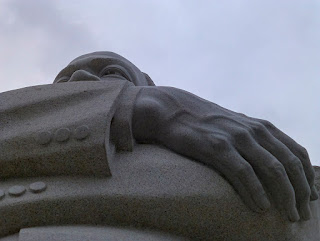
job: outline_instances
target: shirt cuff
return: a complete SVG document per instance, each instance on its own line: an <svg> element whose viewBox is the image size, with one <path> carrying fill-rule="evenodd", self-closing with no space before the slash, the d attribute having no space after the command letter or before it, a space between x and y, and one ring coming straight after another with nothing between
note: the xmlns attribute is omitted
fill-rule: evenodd
<svg viewBox="0 0 320 241"><path fill-rule="evenodd" d="M124 90L120 97L119 104L117 108L111 123L110 137L115 146L117 151L133 151L134 142L135 142L133 135L132 128L132 121L134 104L137 96L142 88L140 87L134 86L130 86Z"/></svg>

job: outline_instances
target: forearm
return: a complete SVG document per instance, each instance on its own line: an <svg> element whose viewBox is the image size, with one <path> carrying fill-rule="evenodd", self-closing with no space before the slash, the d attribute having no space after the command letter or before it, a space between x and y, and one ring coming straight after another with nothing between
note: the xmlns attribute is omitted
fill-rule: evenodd
<svg viewBox="0 0 320 241"><path fill-rule="evenodd" d="M187 119L193 123L193 118L199 120L199 118L208 118L214 110L215 104L183 90L171 87L145 87L141 89L134 106L133 125L133 135L138 142L162 142L166 138L162 136L166 134L166 130L173 126L171 125L178 124L173 120L180 116L179 120Z"/></svg>

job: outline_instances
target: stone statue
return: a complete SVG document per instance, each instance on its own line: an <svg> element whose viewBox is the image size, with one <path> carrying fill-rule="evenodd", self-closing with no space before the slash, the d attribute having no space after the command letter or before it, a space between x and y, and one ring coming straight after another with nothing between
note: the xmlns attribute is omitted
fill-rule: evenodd
<svg viewBox="0 0 320 241"><path fill-rule="evenodd" d="M319 240L319 231L318 192L315 185L315 173L306 150L268 121L253 118L228 110L180 89L155 86L150 77L124 58L111 52L96 52L78 57L59 73L53 84L25 88L0 94L0 156L1 164L0 175L3 181L0 185L0 228L1 240L206 240Z"/></svg>

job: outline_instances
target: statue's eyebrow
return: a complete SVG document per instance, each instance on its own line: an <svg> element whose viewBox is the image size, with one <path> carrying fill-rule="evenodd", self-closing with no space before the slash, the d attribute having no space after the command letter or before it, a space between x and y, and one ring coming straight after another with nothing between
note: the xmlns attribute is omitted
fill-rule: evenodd
<svg viewBox="0 0 320 241"><path fill-rule="evenodd" d="M111 59L114 60L114 58L110 58L110 56L108 59L101 57L97 57L90 60L88 64L89 64L90 68L99 74L101 70L105 67L106 67L106 65L110 64L110 61ZM123 62L119 60L117 60L120 62Z"/></svg>

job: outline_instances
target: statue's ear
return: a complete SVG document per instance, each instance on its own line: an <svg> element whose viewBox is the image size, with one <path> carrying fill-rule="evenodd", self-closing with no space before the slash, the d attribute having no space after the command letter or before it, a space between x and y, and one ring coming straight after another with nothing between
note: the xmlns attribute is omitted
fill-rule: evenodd
<svg viewBox="0 0 320 241"><path fill-rule="evenodd" d="M142 72L144 75L147 81L149 86L155 86L154 82L153 81L148 74L147 74L143 72Z"/></svg>

